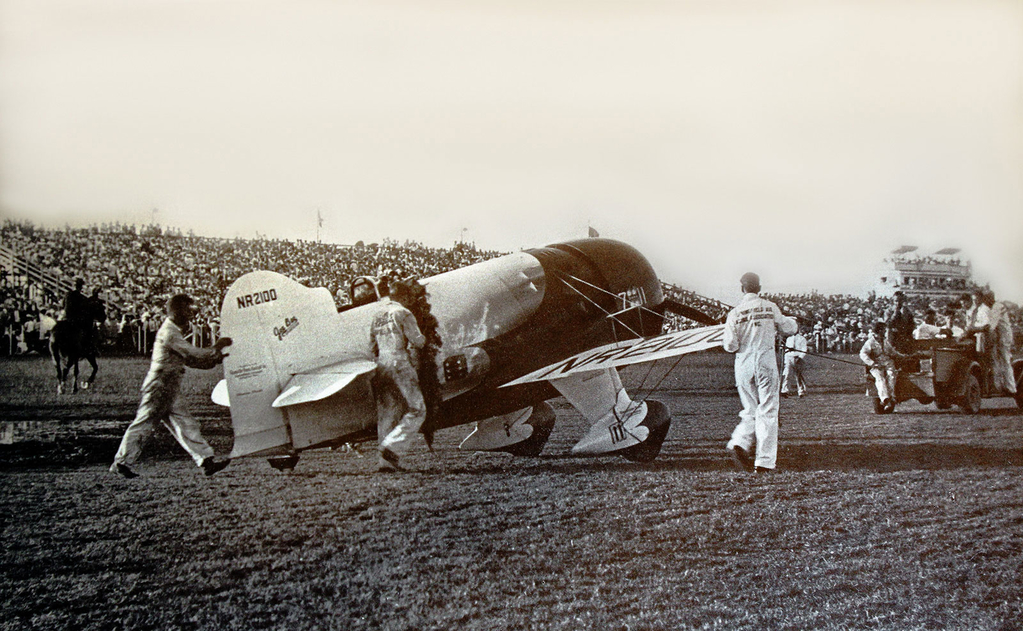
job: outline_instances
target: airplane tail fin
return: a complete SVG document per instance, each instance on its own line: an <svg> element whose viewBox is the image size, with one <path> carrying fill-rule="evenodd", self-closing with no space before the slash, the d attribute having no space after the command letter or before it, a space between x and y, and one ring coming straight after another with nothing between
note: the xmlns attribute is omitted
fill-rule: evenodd
<svg viewBox="0 0 1023 631"><path fill-rule="evenodd" d="M364 358L352 355L351 347L345 345L341 321L330 292L326 288L310 289L282 275L267 271L257 271L242 276L229 288L221 310L221 333L234 339L224 363L226 397L222 388L215 390L215 398L230 405L235 442L231 457L285 453L330 441L363 429L370 417L376 425L369 379L376 365Z"/></svg>

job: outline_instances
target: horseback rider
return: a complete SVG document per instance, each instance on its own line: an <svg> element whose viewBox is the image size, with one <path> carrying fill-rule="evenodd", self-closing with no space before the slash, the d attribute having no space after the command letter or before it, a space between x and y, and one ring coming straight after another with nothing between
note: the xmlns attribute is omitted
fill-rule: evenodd
<svg viewBox="0 0 1023 631"><path fill-rule="evenodd" d="M66 294L64 301L64 315L63 320L69 322L75 338L81 347L89 338L88 331L91 327L90 307L89 300L82 292L84 280L78 277L75 281L75 287Z"/></svg>

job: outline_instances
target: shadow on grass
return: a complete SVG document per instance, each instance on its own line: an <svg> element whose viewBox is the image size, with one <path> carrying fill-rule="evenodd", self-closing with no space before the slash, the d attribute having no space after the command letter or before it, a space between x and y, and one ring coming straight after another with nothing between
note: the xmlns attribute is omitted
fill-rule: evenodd
<svg viewBox="0 0 1023 631"><path fill-rule="evenodd" d="M1023 447L999 448L939 443L875 444L852 444L799 443L780 446L777 471L847 471L860 470L879 472L918 470L943 470L963 468L1023 466ZM610 460L607 456L590 458L568 455L545 455L535 458L515 460L512 464L474 466L468 463L450 467L443 473L487 475L507 474L513 466L517 474L541 473L551 475L562 475L594 470L609 472L737 471L736 464L723 452L713 454L703 453L694 455L680 454L663 455L649 463Z"/></svg>

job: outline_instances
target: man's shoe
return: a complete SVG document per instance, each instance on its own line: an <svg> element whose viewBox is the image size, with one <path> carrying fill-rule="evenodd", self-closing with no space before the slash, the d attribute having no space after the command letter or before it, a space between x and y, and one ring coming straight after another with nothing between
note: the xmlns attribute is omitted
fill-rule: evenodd
<svg viewBox="0 0 1023 631"><path fill-rule="evenodd" d="M380 453L381 458L379 470L384 471L388 471L390 470L401 471L405 470L399 465L399 456L394 452L387 448L383 448Z"/></svg>
<svg viewBox="0 0 1023 631"><path fill-rule="evenodd" d="M784 398L789 398L790 396L791 395L787 392L784 392L784 391L780 393L780 396Z"/></svg>
<svg viewBox="0 0 1023 631"><path fill-rule="evenodd" d="M732 447L731 454L733 459L742 470L750 473L754 472L754 462L750 454L740 446L737 445Z"/></svg>
<svg viewBox="0 0 1023 631"><path fill-rule="evenodd" d="M230 463L230 459L218 459L214 457L209 457L203 460L201 467L207 477L211 476L227 467Z"/></svg>
<svg viewBox="0 0 1023 631"><path fill-rule="evenodd" d="M119 475L127 479L130 479L140 477L131 468L126 465L119 463L115 463L110 467L110 471Z"/></svg>
<svg viewBox="0 0 1023 631"><path fill-rule="evenodd" d="M755 466L755 473L759 475L766 474L772 474L776 471L772 468L768 468L760 466Z"/></svg>

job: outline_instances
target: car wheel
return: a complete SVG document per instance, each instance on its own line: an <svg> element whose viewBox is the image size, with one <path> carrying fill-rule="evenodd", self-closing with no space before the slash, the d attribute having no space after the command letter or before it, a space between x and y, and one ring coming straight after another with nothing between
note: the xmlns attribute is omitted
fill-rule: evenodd
<svg viewBox="0 0 1023 631"><path fill-rule="evenodd" d="M1023 409L1023 361L1017 361L1013 366L1016 385L1016 391L1015 398L1018 408Z"/></svg>
<svg viewBox="0 0 1023 631"><path fill-rule="evenodd" d="M967 378L966 390L959 403L960 407L966 412L970 414L976 414L980 411L982 398L979 381L975 375L969 374Z"/></svg>

